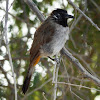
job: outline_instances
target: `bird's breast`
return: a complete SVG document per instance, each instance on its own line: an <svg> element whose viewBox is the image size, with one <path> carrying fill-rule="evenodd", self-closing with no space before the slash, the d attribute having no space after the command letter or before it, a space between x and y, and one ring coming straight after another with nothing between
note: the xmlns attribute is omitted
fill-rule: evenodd
<svg viewBox="0 0 100 100"><path fill-rule="evenodd" d="M64 46L64 45L69 38L69 28L68 27L64 27L60 25L60 26L55 29L55 33L56 32L54 36L53 37L53 38L51 42L51 47L53 51L52 55L55 55L60 52L60 51Z"/></svg>
<svg viewBox="0 0 100 100"><path fill-rule="evenodd" d="M63 27L63 26L58 24L54 24L54 28L55 26L54 31L54 32L52 37L50 41L47 43L46 43L42 46L40 51L42 56L53 56L60 52L61 49L63 48L66 41L67 40L69 39L69 28L67 27Z"/></svg>

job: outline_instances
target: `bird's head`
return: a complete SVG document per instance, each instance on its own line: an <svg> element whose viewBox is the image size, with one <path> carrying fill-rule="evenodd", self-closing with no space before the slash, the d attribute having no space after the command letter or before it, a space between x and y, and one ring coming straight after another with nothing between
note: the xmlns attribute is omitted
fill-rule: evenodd
<svg viewBox="0 0 100 100"><path fill-rule="evenodd" d="M60 9L55 9L57 10L53 10L51 14L52 19L57 23L65 27L67 26L68 28L67 20L70 18L74 18L74 16L68 14L66 10Z"/></svg>

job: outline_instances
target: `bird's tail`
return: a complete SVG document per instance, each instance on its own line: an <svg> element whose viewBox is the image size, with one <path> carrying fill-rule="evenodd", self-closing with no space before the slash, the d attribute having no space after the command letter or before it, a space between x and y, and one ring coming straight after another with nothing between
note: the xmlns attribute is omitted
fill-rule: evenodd
<svg viewBox="0 0 100 100"><path fill-rule="evenodd" d="M34 69L33 65L34 66L39 62L40 58L40 56L39 56L35 57L35 58L31 64L29 66L27 74L23 84L22 91L24 94L25 94L28 89L30 82L33 72L33 67Z"/></svg>

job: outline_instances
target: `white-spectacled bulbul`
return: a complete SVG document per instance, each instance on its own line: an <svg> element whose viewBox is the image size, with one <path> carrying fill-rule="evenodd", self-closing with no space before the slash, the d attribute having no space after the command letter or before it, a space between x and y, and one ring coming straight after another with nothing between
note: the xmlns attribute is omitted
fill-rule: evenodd
<svg viewBox="0 0 100 100"><path fill-rule="evenodd" d="M24 94L25 94L29 86L30 81L33 71L33 67L39 62L40 58L45 57L49 57L47 56L51 57L59 53L62 48L63 48L66 41L67 40L69 39L69 28L67 22L68 19L70 18L74 18L73 16L68 14L66 10L61 9L57 9L53 11L52 12L48 18L44 21L36 31L34 37L33 43L30 50L30 62L27 74L23 84L22 90Z"/></svg>

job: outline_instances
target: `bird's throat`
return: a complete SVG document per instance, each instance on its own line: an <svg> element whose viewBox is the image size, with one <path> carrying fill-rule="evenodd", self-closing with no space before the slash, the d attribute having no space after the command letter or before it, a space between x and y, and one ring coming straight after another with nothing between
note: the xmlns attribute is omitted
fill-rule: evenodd
<svg viewBox="0 0 100 100"><path fill-rule="evenodd" d="M63 26L64 27L68 27L67 21L68 20L63 18L62 20L56 21L58 24Z"/></svg>

